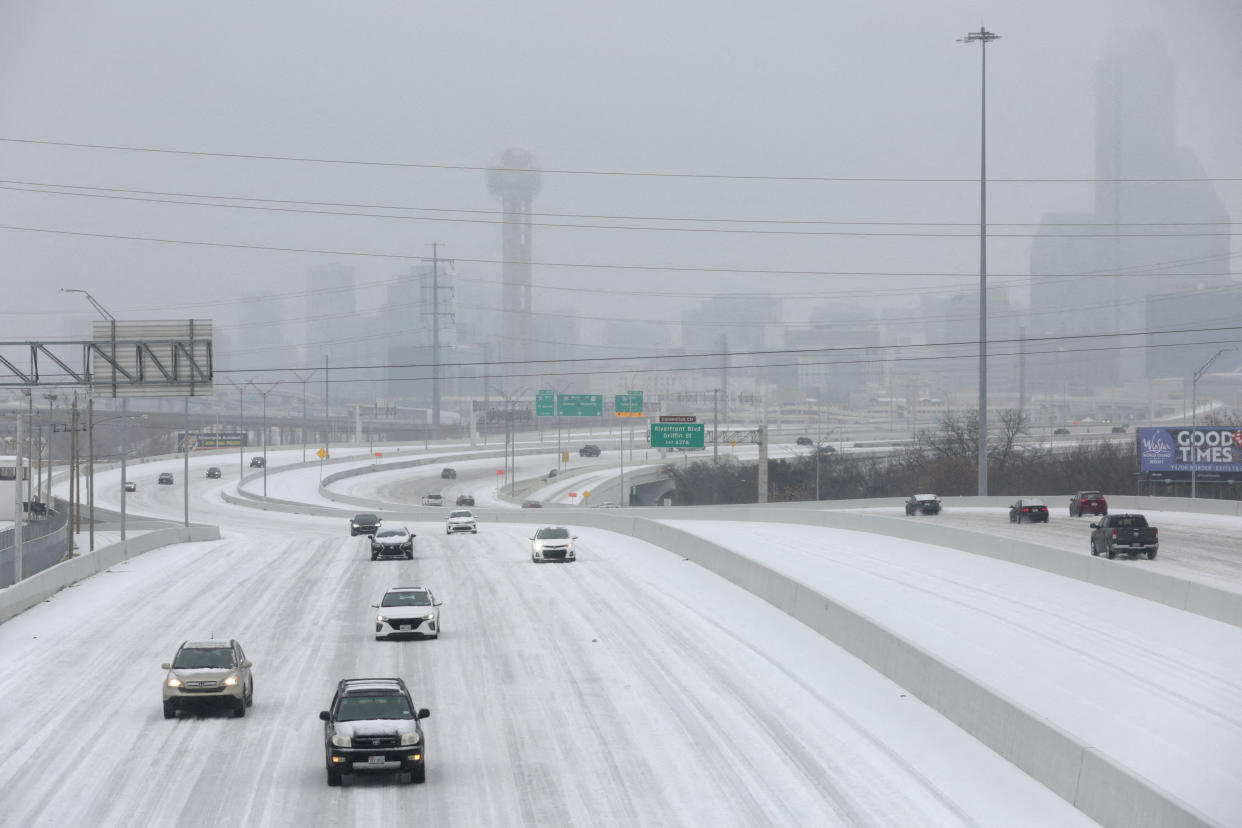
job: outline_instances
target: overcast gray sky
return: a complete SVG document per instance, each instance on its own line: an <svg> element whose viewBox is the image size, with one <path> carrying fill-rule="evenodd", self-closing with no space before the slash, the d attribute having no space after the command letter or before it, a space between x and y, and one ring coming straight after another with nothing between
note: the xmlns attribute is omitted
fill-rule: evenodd
<svg viewBox="0 0 1242 828"><path fill-rule="evenodd" d="M1051 2L762 2L638 0L621 4L549 2L222 2L3 0L0 11L0 137L180 150L447 165L486 166L508 145L526 147L545 169L880 178L974 178L979 172L979 48L954 41L982 24L1004 36L988 48L990 178L1092 177L1096 63L1110 34L1129 27L1158 30L1177 71L1178 138L1214 177L1242 177L1242 5L1231 0ZM209 317L231 325L243 293L293 294L285 311L297 321L307 268L323 260L352 263L362 284L392 279L407 266L402 260L175 245L0 229L2 337L61 337L91 316L81 297L60 294L57 287L86 288L121 318ZM494 211L481 172L217 158L0 142L0 179L174 193ZM493 224L307 215L41 194L0 189L0 224L54 230L280 247L427 255L435 240L449 257L500 259L500 230ZM975 222L978 216L978 184L786 181L548 174L536 211L624 216L898 222ZM691 233L538 227L535 246L537 261L752 269L973 274L978 264L977 241L968 227L936 229L962 238L920 238ZM536 309L606 308L620 318L676 318L679 303L651 292L762 291L866 296L875 288L904 288L910 295L972 284L972 279L737 276L535 267ZM1037 222L1045 211L1092 209L1089 184L994 184L988 192L991 221ZM1019 280L1029 267L1029 240L996 236L988 256L997 279ZM642 300L623 301L565 292L567 286L631 290ZM1217 187L1234 221L1242 220L1242 182ZM499 267L481 264L471 271L480 279L498 280ZM373 307L383 294L371 288L359 305Z"/></svg>

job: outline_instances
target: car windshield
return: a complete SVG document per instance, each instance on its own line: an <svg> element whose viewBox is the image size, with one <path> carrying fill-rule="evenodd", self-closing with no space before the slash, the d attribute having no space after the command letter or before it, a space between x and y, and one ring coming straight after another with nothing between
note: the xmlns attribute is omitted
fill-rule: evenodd
<svg viewBox="0 0 1242 828"><path fill-rule="evenodd" d="M365 524L371 524L379 522L379 520L377 516L373 514L357 514L354 519L354 523Z"/></svg>
<svg viewBox="0 0 1242 828"><path fill-rule="evenodd" d="M1148 525L1143 515L1133 515L1131 516L1122 516L1115 518L1111 525L1115 527L1142 528Z"/></svg>
<svg viewBox="0 0 1242 828"><path fill-rule="evenodd" d="M1045 506L1040 500L1025 500L1020 502L1020 506L1025 507L1036 508L1040 508Z"/></svg>
<svg viewBox="0 0 1242 828"><path fill-rule="evenodd" d="M234 666L233 653L231 647L208 648L193 647L180 649L172 665L174 669L227 669Z"/></svg>
<svg viewBox="0 0 1242 828"><path fill-rule="evenodd" d="M472 513L468 511L462 510L457 511L450 512L450 518L472 518Z"/></svg>
<svg viewBox="0 0 1242 828"><path fill-rule="evenodd" d="M381 538L394 537L400 537L406 535L404 529L397 529L389 528L380 530L375 536Z"/></svg>
<svg viewBox="0 0 1242 828"><path fill-rule="evenodd" d="M549 527L538 530L535 536L540 539L565 539L569 538L569 533L567 529L563 527L559 527L553 528Z"/></svg>
<svg viewBox="0 0 1242 828"><path fill-rule="evenodd" d="M1082 499L1087 500L1097 500L1102 499L1102 495L1097 492L1091 492L1089 493L1085 493L1082 495Z"/></svg>
<svg viewBox="0 0 1242 828"><path fill-rule="evenodd" d="M397 694L386 694L382 695L349 695L341 699L338 707L336 721L343 722L378 719L412 719L413 714L405 697Z"/></svg>
<svg viewBox="0 0 1242 828"><path fill-rule="evenodd" d="M421 591L404 591L400 592L390 592L385 594L380 606L388 607L411 606L431 606L432 602L428 593Z"/></svg>

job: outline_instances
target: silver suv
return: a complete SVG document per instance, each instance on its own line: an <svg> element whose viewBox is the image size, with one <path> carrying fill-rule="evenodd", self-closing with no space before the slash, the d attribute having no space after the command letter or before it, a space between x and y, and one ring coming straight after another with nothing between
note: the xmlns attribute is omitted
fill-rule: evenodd
<svg viewBox="0 0 1242 828"><path fill-rule="evenodd" d="M172 662L162 664L162 669L168 671L163 684L163 710L165 719L175 718L178 711L196 708L221 707L231 709L235 717L245 717L247 707L253 704L253 680L250 663L237 641L210 640L206 641L187 641L182 644Z"/></svg>

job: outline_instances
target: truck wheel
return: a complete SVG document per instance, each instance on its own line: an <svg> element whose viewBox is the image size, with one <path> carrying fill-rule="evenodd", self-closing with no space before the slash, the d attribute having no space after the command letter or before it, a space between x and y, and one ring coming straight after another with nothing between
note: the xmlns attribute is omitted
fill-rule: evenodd
<svg viewBox="0 0 1242 828"><path fill-rule="evenodd" d="M1149 560L1154 560L1157 555L1157 550L1150 550L1146 553Z"/></svg>
<svg viewBox="0 0 1242 828"><path fill-rule="evenodd" d="M1096 543L1093 538L1090 544L1091 554L1093 557L1099 555Z"/></svg>
<svg viewBox="0 0 1242 828"><path fill-rule="evenodd" d="M426 778L426 770L425 765L420 763L419 765L410 772L410 784L420 784L425 782Z"/></svg>
<svg viewBox="0 0 1242 828"><path fill-rule="evenodd" d="M241 698L233 711L233 716L237 718L245 717L246 713L246 708L245 699Z"/></svg>
<svg viewBox="0 0 1242 828"><path fill-rule="evenodd" d="M340 786L342 781L341 774L337 769L331 768L327 768L327 784L330 786Z"/></svg>
<svg viewBox="0 0 1242 828"><path fill-rule="evenodd" d="M1107 548L1107 556L1110 560L1116 558L1116 551L1110 544Z"/></svg>
<svg viewBox="0 0 1242 828"><path fill-rule="evenodd" d="M163 705L163 714L165 719L172 719L176 718L176 707L170 703L166 702Z"/></svg>

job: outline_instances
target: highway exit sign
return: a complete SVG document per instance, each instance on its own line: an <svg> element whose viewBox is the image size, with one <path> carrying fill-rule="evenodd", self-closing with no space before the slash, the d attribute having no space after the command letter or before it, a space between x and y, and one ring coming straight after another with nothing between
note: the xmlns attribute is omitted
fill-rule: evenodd
<svg viewBox="0 0 1242 828"><path fill-rule="evenodd" d="M705 448L705 424L699 423L652 423L650 433L650 447L655 448Z"/></svg>

